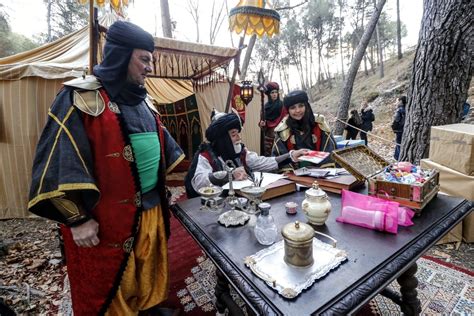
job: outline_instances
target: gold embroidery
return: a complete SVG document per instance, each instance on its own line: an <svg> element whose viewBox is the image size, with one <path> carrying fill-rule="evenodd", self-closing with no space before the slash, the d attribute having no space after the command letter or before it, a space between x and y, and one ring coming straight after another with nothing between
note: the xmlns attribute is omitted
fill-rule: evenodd
<svg viewBox="0 0 474 316"><path fill-rule="evenodd" d="M96 185L89 183L75 183L71 184L62 184L58 186L57 190L52 191L43 193L36 196L36 197L29 201L28 206L29 210L31 208L39 202L44 200L53 198L62 197L65 195L64 191L73 190L92 190L97 191L99 194L100 192L96 186Z"/></svg>
<svg viewBox="0 0 474 316"><path fill-rule="evenodd" d="M112 153L105 156L107 157L116 158L120 157L120 153L118 152L114 152L116 153Z"/></svg>
<svg viewBox="0 0 474 316"><path fill-rule="evenodd" d="M43 182L54 152L55 150L60 136L63 131L67 134L77 154L81 161L86 172L89 174L87 167L81 155L77 145L74 140L71 134L65 125L71 114L75 108L71 106L62 122L49 110L48 114L59 126L51 151L49 154L43 173L41 177L40 182L37 193L38 194L40 193L42 188Z"/></svg>
<svg viewBox="0 0 474 316"><path fill-rule="evenodd" d="M183 154L181 155L180 155L176 161L167 168L166 173L169 174L183 159L184 161L185 155Z"/></svg>
<svg viewBox="0 0 474 316"><path fill-rule="evenodd" d="M123 248L124 252L129 253L132 251L134 242L134 237L129 237L123 244Z"/></svg>
<svg viewBox="0 0 474 316"><path fill-rule="evenodd" d="M142 205L141 200L141 193L139 192L138 191L135 195L134 199L135 205L136 207L140 207Z"/></svg>
<svg viewBox="0 0 474 316"><path fill-rule="evenodd" d="M131 145L126 145L123 150L122 154L124 159L130 162L133 162L134 160L133 154L132 150Z"/></svg>
<svg viewBox="0 0 474 316"><path fill-rule="evenodd" d="M108 106L111 112L112 112L116 114L120 114L121 112L117 104L114 102L109 101Z"/></svg>

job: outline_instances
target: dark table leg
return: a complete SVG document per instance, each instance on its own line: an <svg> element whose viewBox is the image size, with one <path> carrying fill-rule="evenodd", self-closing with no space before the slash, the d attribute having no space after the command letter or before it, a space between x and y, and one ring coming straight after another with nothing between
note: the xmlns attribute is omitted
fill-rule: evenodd
<svg viewBox="0 0 474 316"><path fill-rule="evenodd" d="M219 269L216 269L217 280L215 289L216 303L216 307L219 313L224 313L226 308L229 310L229 315L243 315L243 311L241 309L233 300L230 294L229 282Z"/></svg>
<svg viewBox="0 0 474 316"><path fill-rule="evenodd" d="M416 288L418 284L418 281L415 275L417 271L417 264L415 263L404 272L397 280L400 286L400 294L388 288L385 289L380 293L384 296L390 299L395 303L400 306L401 310L404 315L413 316L418 316L421 312L421 303L417 296L417 292Z"/></svg>
<svg viewBox="0 0 474 316"><path fill-rule="evenodd" d="M415 275L417 271L417 264L415 263L407 269L397 280L401 287L400 289L401 297L402 302L401 307L402 312L406 315L419 315L421 312L421 303L417 296L417 292L416 288L418 284L418 281Z"/></svg>

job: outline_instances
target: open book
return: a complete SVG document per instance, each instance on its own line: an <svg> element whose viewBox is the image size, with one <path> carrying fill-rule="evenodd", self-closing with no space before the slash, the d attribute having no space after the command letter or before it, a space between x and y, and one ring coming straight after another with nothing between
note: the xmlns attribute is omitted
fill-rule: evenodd
<svg viewBox="0 0 474 316"><path fill-rule="evenodd" d="M309 151L308 154L304 155L299 157L299 161L306 161L310 162L314 164L318 164L320 163L330 155L331 154L327 152L317 151Z"/></svg>
<svg viewBox="0 0 474 316"><path fill-rule="evenodd" d="M256 180L259 180L263 176L261 187L265 187L274 182L278 180L287 177L284 175L271 173L263 172L254 172ZM253 182L249 180L243 180L239 181L235 180L231 183L233 183L233 189L237 190L243 188L243 187L252 186ZM228 183L221 187L224 189L229 189L229 183Z"/></svg>

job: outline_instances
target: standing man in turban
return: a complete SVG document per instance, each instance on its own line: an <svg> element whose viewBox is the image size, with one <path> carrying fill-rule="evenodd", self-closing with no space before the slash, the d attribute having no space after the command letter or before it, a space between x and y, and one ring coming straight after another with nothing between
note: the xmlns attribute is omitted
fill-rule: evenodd
<svg viewBox="0 0 474 316"><path fill-rule="evenodd" d="M211 123L204 134L209 142L203 142L193 158L190 169L185 178L186 191L188 198L199 196L197 192L200 188L211 185L223 186L228 180L227 176L220 177L216 176L213 172L225 170L220 158L224 161L231 160L237 167L233 172L233 180L243 180L247 178L248 173L255 171L268 171L277 170L280 165L288 164L292 161L297 161L300 156L305 154L308 150L294 150L278 157L270 157L260 156L249 150L242 144L240 134L242 127L240 117L234 113L216 113L214 110L211 117Z"/></svg>
<svg viewBox="0 0 474 316"><path fill-rule="evenodd" d="M34 162L28 209L38 215L60 222L64 244L74 315L136 315L153 307L167 298L168 282L167 239L169 235L169 212L164 184L166 174L184 158L182 151L161 123L147 95L144 85L147 75L152 71L154 40L151 35L132 23L117 21L107 31L103 62L92 69L94 75L68 81L58 94L48 114L48 120L39 141Z"/></svg>
<svg viewBox="0 0 474 316"><path fill-rule="evenodd" d="M267 95L268 99L264 106L264 115L261 117L264 119L259 122L259 126L264 130L264 156L270 156L275 136L274 130L275 128L287 114L287 111L282 102L279 95L279 87L278 83L274 82L270 82L265 85L265 89L264 93Z"/></svg>
<svg viewBox="0 0 474 316"><path fill-rule="evenodd" d="M283 102L289 113L275 129L276 136L272 152L273 156L285 154L292 150L305 148L310 150L330 152L337 148L336 143L326 122L324 116L314 114L308 101L308 95L303 90L295 90L286 95ZM334 166L329 156L318 165L321 167ZM304 162L298 165L294 164L285 166L285 169L293 169L301 167Z"/></svg>

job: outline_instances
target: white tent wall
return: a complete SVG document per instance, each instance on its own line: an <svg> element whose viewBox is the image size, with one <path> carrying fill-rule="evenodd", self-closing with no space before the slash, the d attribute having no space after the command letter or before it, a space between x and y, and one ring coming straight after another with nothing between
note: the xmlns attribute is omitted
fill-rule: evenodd
<svg viewBox="0 0 474 316"><path fill-rule="evenodd" d="M27 211L27 205L32 164L37 141L46 121L49 108L64 79L46 79L38 77L29 77L19 80L0 80L0 201L0 218L12 218L25 217L31 215Z"/></svg>
<svg viewBox="0 0 474 316"><path fill-rule="evenodd" d="M229 88L229 83L222 82L198 88L195 94L200 117L203 136L205 140L205 131L210 123L210 116L213 108L221 112L224 112ZM260 99L260 92L256 89L254 89L254 97L246 108L245 123L242 132L242 141L249 149L258 153L260 152L260 129L257 124L260 120L260 112L261 108Z"/></svg>

